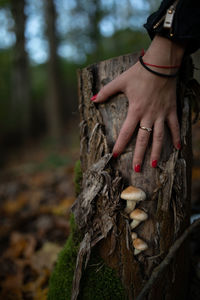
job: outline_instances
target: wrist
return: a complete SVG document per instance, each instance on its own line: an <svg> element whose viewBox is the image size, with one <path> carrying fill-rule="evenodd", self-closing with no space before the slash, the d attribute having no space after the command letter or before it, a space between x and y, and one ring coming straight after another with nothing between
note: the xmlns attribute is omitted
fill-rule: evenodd
<svg viewBox="0 0 200 300"><path fill-rule="evenodd" d="M150 64L146 62L144 62L142 56L140 56L139 59L140 64L149 72L160 77L171 78L175 78L177 76L178 72L177 69L178 71L179 66L165 66ZM162 69L162 72L158 72L155 68ZM171 72L172 69L176 69L176 71L172 73Z"/></svg>
<svg viewBox="0 0 200 300"><path fill-rule="evenodd" d="M147 51L146 52L143 58L146 62L157 65L163 65L170 66L179 65L181 64L185 49L182 45L176 43L166 38L156 35Z"/></svg>

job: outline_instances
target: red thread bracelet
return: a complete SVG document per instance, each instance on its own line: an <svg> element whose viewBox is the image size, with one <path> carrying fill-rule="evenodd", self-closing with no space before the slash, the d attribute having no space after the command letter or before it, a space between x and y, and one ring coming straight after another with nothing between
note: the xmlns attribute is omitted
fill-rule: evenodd
<svg viewBox="0 0 200 300"><path fill-rule="evenodd" d="M144 63L144 64L149 66L158 68L169 69L179 68L180 66L181 65L169 66L164 66L156 65L145 62Z"/></svg>
<svg viewBox="0 0 200 300"><path fill-rule="evenodd" d="M158 68L169 69L179 68L180 66L181 65L169 66L163 66L151 64L143 61L143 62L145 65ZM144 56L145 52L143 48L141 51L141 56Z"/></svg>

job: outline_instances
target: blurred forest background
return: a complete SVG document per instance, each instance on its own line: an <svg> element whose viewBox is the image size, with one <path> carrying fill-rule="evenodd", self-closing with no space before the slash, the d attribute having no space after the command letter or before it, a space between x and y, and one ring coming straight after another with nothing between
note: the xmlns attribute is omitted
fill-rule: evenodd
<svg viewBox="0 0 200 300"><path fill-rule="evenodd" d="M77 69L98 61L124 54L139 51L148 47L150 40L143 27L148 15L159 6L160 0L4 0L0 0L0 256L0 299L46 299L49 277L56 260L57 254L63 246L69 234L69 210L75 198L73 178L75 161L79 158L79 123L77 91ZM194 157L195 165L193 171L193 213L200 213L199 191L200 163L199 155L200 151L199 122L193 130L194 138ZM196 272L200 275L199 269L195 260ZM197 66L199 61L196 53Z"/></svg>
<svg viewBox="0 0 200 300"><path fill-rule="evenodd" d="M143 47L147 47L149 39L142 26L145 22L147 16L160 2L156 0L139 0L135 1L127 0L122 1L116 0L54 0L20 0L16 1L6 0L0 0L0 7L0 99L0 143L6 147L19 145L29 140L44 137L49 137L53 140L67 141L66 131L67 125L71 122L78 119L77 106L77 90L76 73L77 69L100 60L127 53L137 51Z"/></svg>

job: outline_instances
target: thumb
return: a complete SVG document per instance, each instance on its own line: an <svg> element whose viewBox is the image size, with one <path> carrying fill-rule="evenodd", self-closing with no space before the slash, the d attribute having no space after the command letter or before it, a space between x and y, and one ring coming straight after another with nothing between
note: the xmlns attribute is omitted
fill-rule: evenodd
<svg viewBox="0 0 200 300"><path fill-rule="evenodd" d="M92 101L96 103L103 102L107 100L108 100L109 97L115 94L120 91L121 91L121 83L120 76L119 76L113 80L102 88L97 95L95 95L91 98L91 102Z"/></svg>

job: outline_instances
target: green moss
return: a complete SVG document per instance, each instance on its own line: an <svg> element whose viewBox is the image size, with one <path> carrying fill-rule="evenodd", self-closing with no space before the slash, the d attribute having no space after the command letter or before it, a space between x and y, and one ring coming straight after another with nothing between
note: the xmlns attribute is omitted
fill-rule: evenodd
<svg viewBox="0 0 200 300"><path fill-rule="evenodd" d="M105 265L104 261L97 255L96 251L92 251L92 254L88 266L84 272L81 281L80 291L78 299L81 300L126 300L127 298L123 287L120 280L116 275L114 270ZM73 215L70 216L70 224L71 232L65 245L58 257L57 263L51 275L49 283L49 290L47 300L71 300L71 294L73 277L79 245L82 238L81 234L76 225L75 220ZM75 182L76 196L80 193L81 188L82 176L81 166L80 161L77 161L75 168Z"/></svg>
<svg viewBox="0 0 200 300"><path fill-rule="evenodd" d="M81 189L82 177L82 173L81 164L80 160L78 160L75 165L74 170L74 177L75 191L77 197L80 193Z"/></svg>
<svg viewBox="0 0 200 300"><path fill-rule="evenodd" d="M117 277L116 272L105 264L105 262L93 251L92 255L87 268L82 278L81 285L80 294L78 300L124 300L128 299L124 288L122 285L121 280Z"/></svg>
<svg viewBox="0 0 200 300"><path fill-rule="evenodd" d="M64 247L61 251L58 257L57 263L51 275L49 285L48 300L66 300L71 299L71 294L73 275L75 267L77 254L81 237L80 233L75 223L74 217L75 216L71 215L70 220L71 232Z"/></svg>
<svg viewBox="0 0 200 300"><path fill-rule="evenodd" d="M109 267L105 265L104 261L97 255L96 251L92 251L92 254L87 268L84 272L82 277L79 297L78 300L126 300L127 298L125 291L120 280L116 275L115 271ZM71 300L71 294L73 277L76 261L77 253L79 248L79 244L82 238L80 233L76 226L75 221L72 214L70 219L71 229L71 233L64 247L60 253L58 259L57 263L52 273L49 284L48 300Z"/></svg>
<svg viewBox="0 0 200 300"><path fill-rule="evenodd" d="M75 267L76 263L76 259L79 247L80 242L82 239L80 232L75 224L75 220L73 214L71 214L70 219L70 226L71 232L64 246L60 253L55 267L52 273L50 278L49 285L48 300L66 300L71 299L71 293L73 277ZM81 189L82 175L81 164L79 159L75 164L74 173L74 180L76 196L80 193Z"/></svg>

